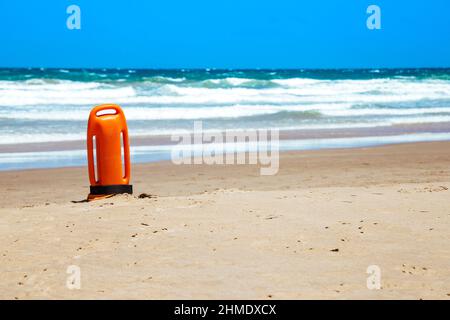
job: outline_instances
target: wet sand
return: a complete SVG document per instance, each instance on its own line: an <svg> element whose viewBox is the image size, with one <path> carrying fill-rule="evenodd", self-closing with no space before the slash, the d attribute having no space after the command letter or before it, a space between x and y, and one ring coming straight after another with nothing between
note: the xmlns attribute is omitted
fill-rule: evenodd
<svg viewBox="0 0 450 320"><path fill-rule="evenodd" d="M259 176L259 166L215 166L197 165L176 166L167 161L133 166L132 181L135 191L133 196L120 196L93 202L84 202L89 189L86 168L73 168L0 172L4 196L0 198L0 298L7 299L67 298L182 299L208 298L213 299L350 299L354 298L383 299L450 299L450 142L435 142L384 146L371 148L292 152L281 153L279 173L275 176ZM74 265L81 269L81 289L67 288L67 268ZM374 265L380 268L381 290L369 289L367 268Z"/></svg>
<svg viewBox="0 0 450 320"><path fill-rule="evenodd" d="M325 129L287 130L281 130L279 137L282 140L319 139L344 138L375 137L405 135L409 134L426 133L446 133L450 132L450 122L442 122L440 123L408 124L381 126L363 128L347 128ZM0 144L0 153L35 152L61 151L78 150L85 150L86 146L86 142L84 138L83 140L66 141L35 143L5 144ZM129 138L132 146L154 146L173 145L177 143L171 140L171 135L138 136L135 135ZM231 130L227 133L233 133Z"/></svg>

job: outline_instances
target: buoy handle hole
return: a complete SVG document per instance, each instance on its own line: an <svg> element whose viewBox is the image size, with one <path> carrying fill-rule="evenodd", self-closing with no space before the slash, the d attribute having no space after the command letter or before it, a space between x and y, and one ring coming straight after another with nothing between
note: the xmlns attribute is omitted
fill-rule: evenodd
<svg viewBox="0 0 450 320"><path fill-rule="evenodd" d="M99 110L96 114L97 118L98 117L106 115L114 115L118 113L117 110L113 109L102 109L104 110Z"/></svg>

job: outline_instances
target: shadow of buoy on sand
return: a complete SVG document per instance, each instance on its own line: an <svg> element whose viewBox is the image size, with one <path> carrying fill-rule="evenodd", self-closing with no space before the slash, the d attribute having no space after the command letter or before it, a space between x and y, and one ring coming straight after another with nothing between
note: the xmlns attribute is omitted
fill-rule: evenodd
<svg viewBox="0 0 450 320"><path fill-rule="evenodd" d="M136 197L139 199L145 199L147 198L152 199L157 198L157 195L150 194L146 193L142 193L138 196ZM71 203L76 203L76 204L80 203L84 203L91 202L87 199L83 199L81 200L72 200ZM118 195L120 194L117 194L117 195L113 195L108 198L110 198L114 197Z"/></svg>

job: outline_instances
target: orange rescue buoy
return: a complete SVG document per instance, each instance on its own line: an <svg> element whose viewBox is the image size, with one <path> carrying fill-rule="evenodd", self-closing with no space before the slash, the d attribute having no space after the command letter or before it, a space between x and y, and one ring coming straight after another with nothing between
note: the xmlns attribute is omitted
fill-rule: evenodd
<svg viewBox="0 0 450 320"><path fill-rule="evenodd" d="M126 119L122 109L118 105L112 104L103 104L95 107L91 110L88 123L87 134L87 153L90 184L90 193L87 200L105 198L117 194L125 193L132 194L132 185L129 184L131 167L130 162L129 140Z"/></svg>

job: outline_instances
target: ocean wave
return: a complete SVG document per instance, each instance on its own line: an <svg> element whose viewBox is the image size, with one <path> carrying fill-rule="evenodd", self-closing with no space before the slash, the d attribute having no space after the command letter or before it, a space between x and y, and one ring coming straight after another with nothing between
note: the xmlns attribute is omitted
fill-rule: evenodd
<svg viewBox="0 0 450 320"><path fill-rule="evenodd" d="M86 91L102 87L105 88L116 88L112 85L109 85L104 83L94 82L83 82L66 80L54 79L50 78L42 79L38 79L34 78L29 80L19 81L0 81L0 91L4 94L10 94L7 90L30 91L38 93L38 92L55 91L69 91L76 90L74 91L86 90Z"/></svg>
<svg viewBox="0 0 450 320"><path fill-rule="evenodd" d="M212 88L237 88L235 87L245 88L264 89L278 87L280 86L272 80L264 79L239 78L231 77L227 78L219 79L210 79L199 82L190 83L189 85L193 87L207 88L211 89Z"/></svg>
<svg viewBox="0 0 450 320"><path fill-rule="evenodd" d="M8 133L0 134L0 145L20 144L29 143L57 142L66 141L74 141L85 140L86 136L85 132L69 133L62 134L46 133L42 133L37 132L33 133Z"/></svg>
<svg viewBox="0 0 450 320"><path fill-rule="evenodd" d="M302 78L292 78L290 79L276 79L271 81L275 83L283 86L292 87L298 88L306 85L311 86L309 85L314 85L320 83L328 82L328 80L325 81L321 80Z"/></svg>
<svg viewBox="0 0 450 320"><path fill-rule="evenodd" d="M86 70L63 72L56 70L25 71L12 75L4 76L0 68L0 144L53 141L62 141L84 139L89 112L94 105L106 103L117 103L123 107L133 135L143 135L170 134L191 127L193 120L205 120L205 127L216 130L227 129L239 130L244 128L315 129L327 129L389 126L399 124L430 123L450 121L450 81L443 72L437 73L393 72L382 69L360 72L361 78L346 79L342 74L351 75L353 71L301 71L210 71L206 72L183 70L162 72L137 70L93 71Z"/></svg>
<svg viewBox="0 0 450 320"><path fill-rule="evenodd" d="M390 116L397 115L395 116L414 115L442 114L450 114L450 105L449 107L431 108L407 108L403 109L397 108L388 108L370 109L366 109L362 108L356 109L353 108L345 110L327 110L321 111L321 114L325 116L340 117L344 117L359 116L357 117L366 116Z"/></svg>
<svg viewBox="0 0 450 320"><path fill-rule="evenodd" d="M168 77L160 76L155 76L153 77L145 77L142 79L144 83L154 83L161 84L159 83L165 84L176 83L180 83L187 80L186 79L185 77L177 78Z"/></svg>
<svg viewBox="0 0 450 320"><path fill-rule="evenodd" d="M308 112L312 111L320 113L326 110L347 109L352 106L349 104L314 104L310 105L240 105L209 107L200 107L196 106L190 107L155 107L151 108L139 107L123 107L128 120L186 120L248 117L275 114L281 112ZM40 120L55 121L86 121L89 115L90 107L80 108L71 108L65 107L44 109L35 107L29 108L14 109L14 112L0 110L0 119Z"/></svg>
<svg viewBox="0 0 450 320"><path fill-rule="evenodd" d="M395 125L422 124L428 124L444 122L450 122L450 116L444 116L442 117L416 117L390 118L371 121L350 122L342 123L316 123L310 124L306 123L287 126L280 126L276 124L265 126L247 124L245 128L240 127L232 128L233 131L242 131L250 129L267 129L290 130L320 130L369 128L384 127ZM80 128L79 132L67 133L43 133L38 131L33 133L23 133L19 132L11 133L0 133L0 145L31 143L53 142L74 141L83 141L86 137L85 128ZM133 137L148 136L172 135L190 133L192 129L193 122L192 121L186 129L174 128L138 128L134 129L130 123L130 132ZM203 132L219 132L223 130L223 127L205 128Z"/></svg>
<svg viewBox="0 0 450 320"><path fill-rule="evenodd" d="M418 101L426 99L450 99L450 81L434 80L428 80L423 82L386 79L364 80L340 80L336 81L324 80L301 79L260 80L256 79L225 78L227 79L210 79L205 82L213 83L216 87L208 87L204 81L192 83L177 82L163 83L145 82L135 83L126 81L121 83L77 82L67 80L33 79L22 81L0 81L0 106L70 105L92 105L108 102L113 102L121 104L182 105L190 104L207 105L256 104L281 104L336 103L381 103L411 101ZM268 82L277 84L272 86L261 84Z"/></svg>
<svg viewBox="0 0 450 320"><path fill-rule="evenodd" d="M136 97L136 92L134 88L130 86L117 87L105 84L64 81L60 81L56 84L52 84L47 82L41 84L37 84L37 80L30 80L34 83L28 83L20 84L12 82L0 82L0 106L23 106L46 105L52 104L55 105L76 105L91 104L106 101L112 101L118 99L125 102L127 98Z"/></svg>

